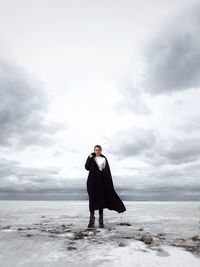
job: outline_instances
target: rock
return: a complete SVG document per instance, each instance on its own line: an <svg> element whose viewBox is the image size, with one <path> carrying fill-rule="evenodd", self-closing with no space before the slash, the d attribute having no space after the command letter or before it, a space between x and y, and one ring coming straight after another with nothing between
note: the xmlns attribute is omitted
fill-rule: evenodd
<svg viewBox="0 0 200 267"><path fill-rule="evenodd" d="M68 246L67 249L70 250L76 250L77 248L72 246Z"/></svg>
<svg viewBox="0 0 200 267"><path fill-rule="evenodd" d="M75 244L75 240L74 242L73 240L68 243L70 244Z"/></svg>
<svg viewBox="0 0 200 267"><path fill-rule="evenodd" d="M122 222L118 224L121 225L131 226L132 225L128 222Z"/></svg>
<svg viewBox="0 0 200 267"><path fill-rule="evenodd" d="M156 254L161 257L167 257L171 255L166 251L162 249L158 248L160 249L158 249Z"/></svg>
<svg viewBox="0 0 200 267"><path fill-rule="evenodd" d="M30 234L25 235L28 237L29 237L33 236Z"/></svg>
<svg viewBox="0 0 200 267"><path fill-rule="evenodd" d="M73 239L75 240L79 239L83 239L84 237L88 236L88 234L81 231L79 232L75 232Z"/></svg>
<svg viewBox="0 0 200 267"><path fill-rule="evenodd" d="M8 226L3 226L2 229L10 229L11 225L6 225Z"/></svg>
<svg viewBox="0 0 200 267"><path fill-rule="evenodd" d="M143 234L139 240L144 242L146 244L151 244L153 241L153 239L151 235L149 234Z"/></svg>
<svg viewBox="0 0 200 267"><path fill-rule="evenodd" d="M163 232L161 232L157 234L159 235L157 236L162 236L167 235Z"/></svg>
<svg viewBox="0 0 200 267"><path fill-rule="evenodd" d="M194 241L200 241L200 237L197 235L193 236L191 239Z"/></svg>
<svg viewBox="0 0 200 267"><path fill-rule="evenodd" d="M120 241L118 245L118 246L123 247L127 245L125 242L121 241Z"/></svg>
<svg viewBox="0 0 200 267"><path fill-rule="evenodd" d="M156 237L160 239L160 240L163 239L161 240L165 239L165 236L166 234L162 232L160 233L158 233Z"/></svg>

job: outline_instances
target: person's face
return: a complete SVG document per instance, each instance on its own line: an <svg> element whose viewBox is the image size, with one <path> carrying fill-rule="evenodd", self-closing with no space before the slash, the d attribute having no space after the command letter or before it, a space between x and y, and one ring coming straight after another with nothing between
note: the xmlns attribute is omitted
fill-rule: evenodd
<svg viewBox="0 0 200 267"><path fill-rule="evenodd" d="M95 147L94 151L96 154L96 156L100 156L102 150L100 148L96 147Z"/></svg>

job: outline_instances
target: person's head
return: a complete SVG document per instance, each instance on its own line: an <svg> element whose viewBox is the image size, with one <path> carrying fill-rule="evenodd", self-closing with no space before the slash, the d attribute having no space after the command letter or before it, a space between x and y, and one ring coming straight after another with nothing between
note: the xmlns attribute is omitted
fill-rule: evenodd
<svg viewBox="0 0 200 267"><path fill-rule="evenodd" d="M102 151L102 147L99 145L95 145L94 147L94 151L96 155L96 156L100 156L100 155Z"/></svg>

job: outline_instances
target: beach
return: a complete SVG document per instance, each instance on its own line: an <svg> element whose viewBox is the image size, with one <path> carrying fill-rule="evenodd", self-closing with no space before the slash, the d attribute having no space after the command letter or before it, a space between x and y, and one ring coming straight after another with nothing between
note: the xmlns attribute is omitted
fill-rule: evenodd
<svg viewBox="0 0 200 267"><path fill-rule="evenodd" d="M55 266L59 267L66 266L153 266L165 266L170 267L180 266L184 267L188 266L200 266L200 237L199 233L200 229L200 202L171 202L149 201L124 201L127 211L121 214L104 208L104 228L98 228L98 210L95 211L95 229L89 229L87 227L89 218L88 201L0 201L0 211L1 215L0 222L0 261L2 266L6 267L23 266Z"/></svg>

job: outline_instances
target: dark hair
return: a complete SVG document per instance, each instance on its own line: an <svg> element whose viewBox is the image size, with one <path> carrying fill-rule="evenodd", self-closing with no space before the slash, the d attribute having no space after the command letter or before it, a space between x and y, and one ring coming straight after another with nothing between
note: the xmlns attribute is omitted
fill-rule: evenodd
<svg viewBox="0 0 200 267"><path fill-rule="evenodd" d="M102 150L102 147L99 145L95 145L94 147L94 151L96 146L97 147Z"/></svg>

